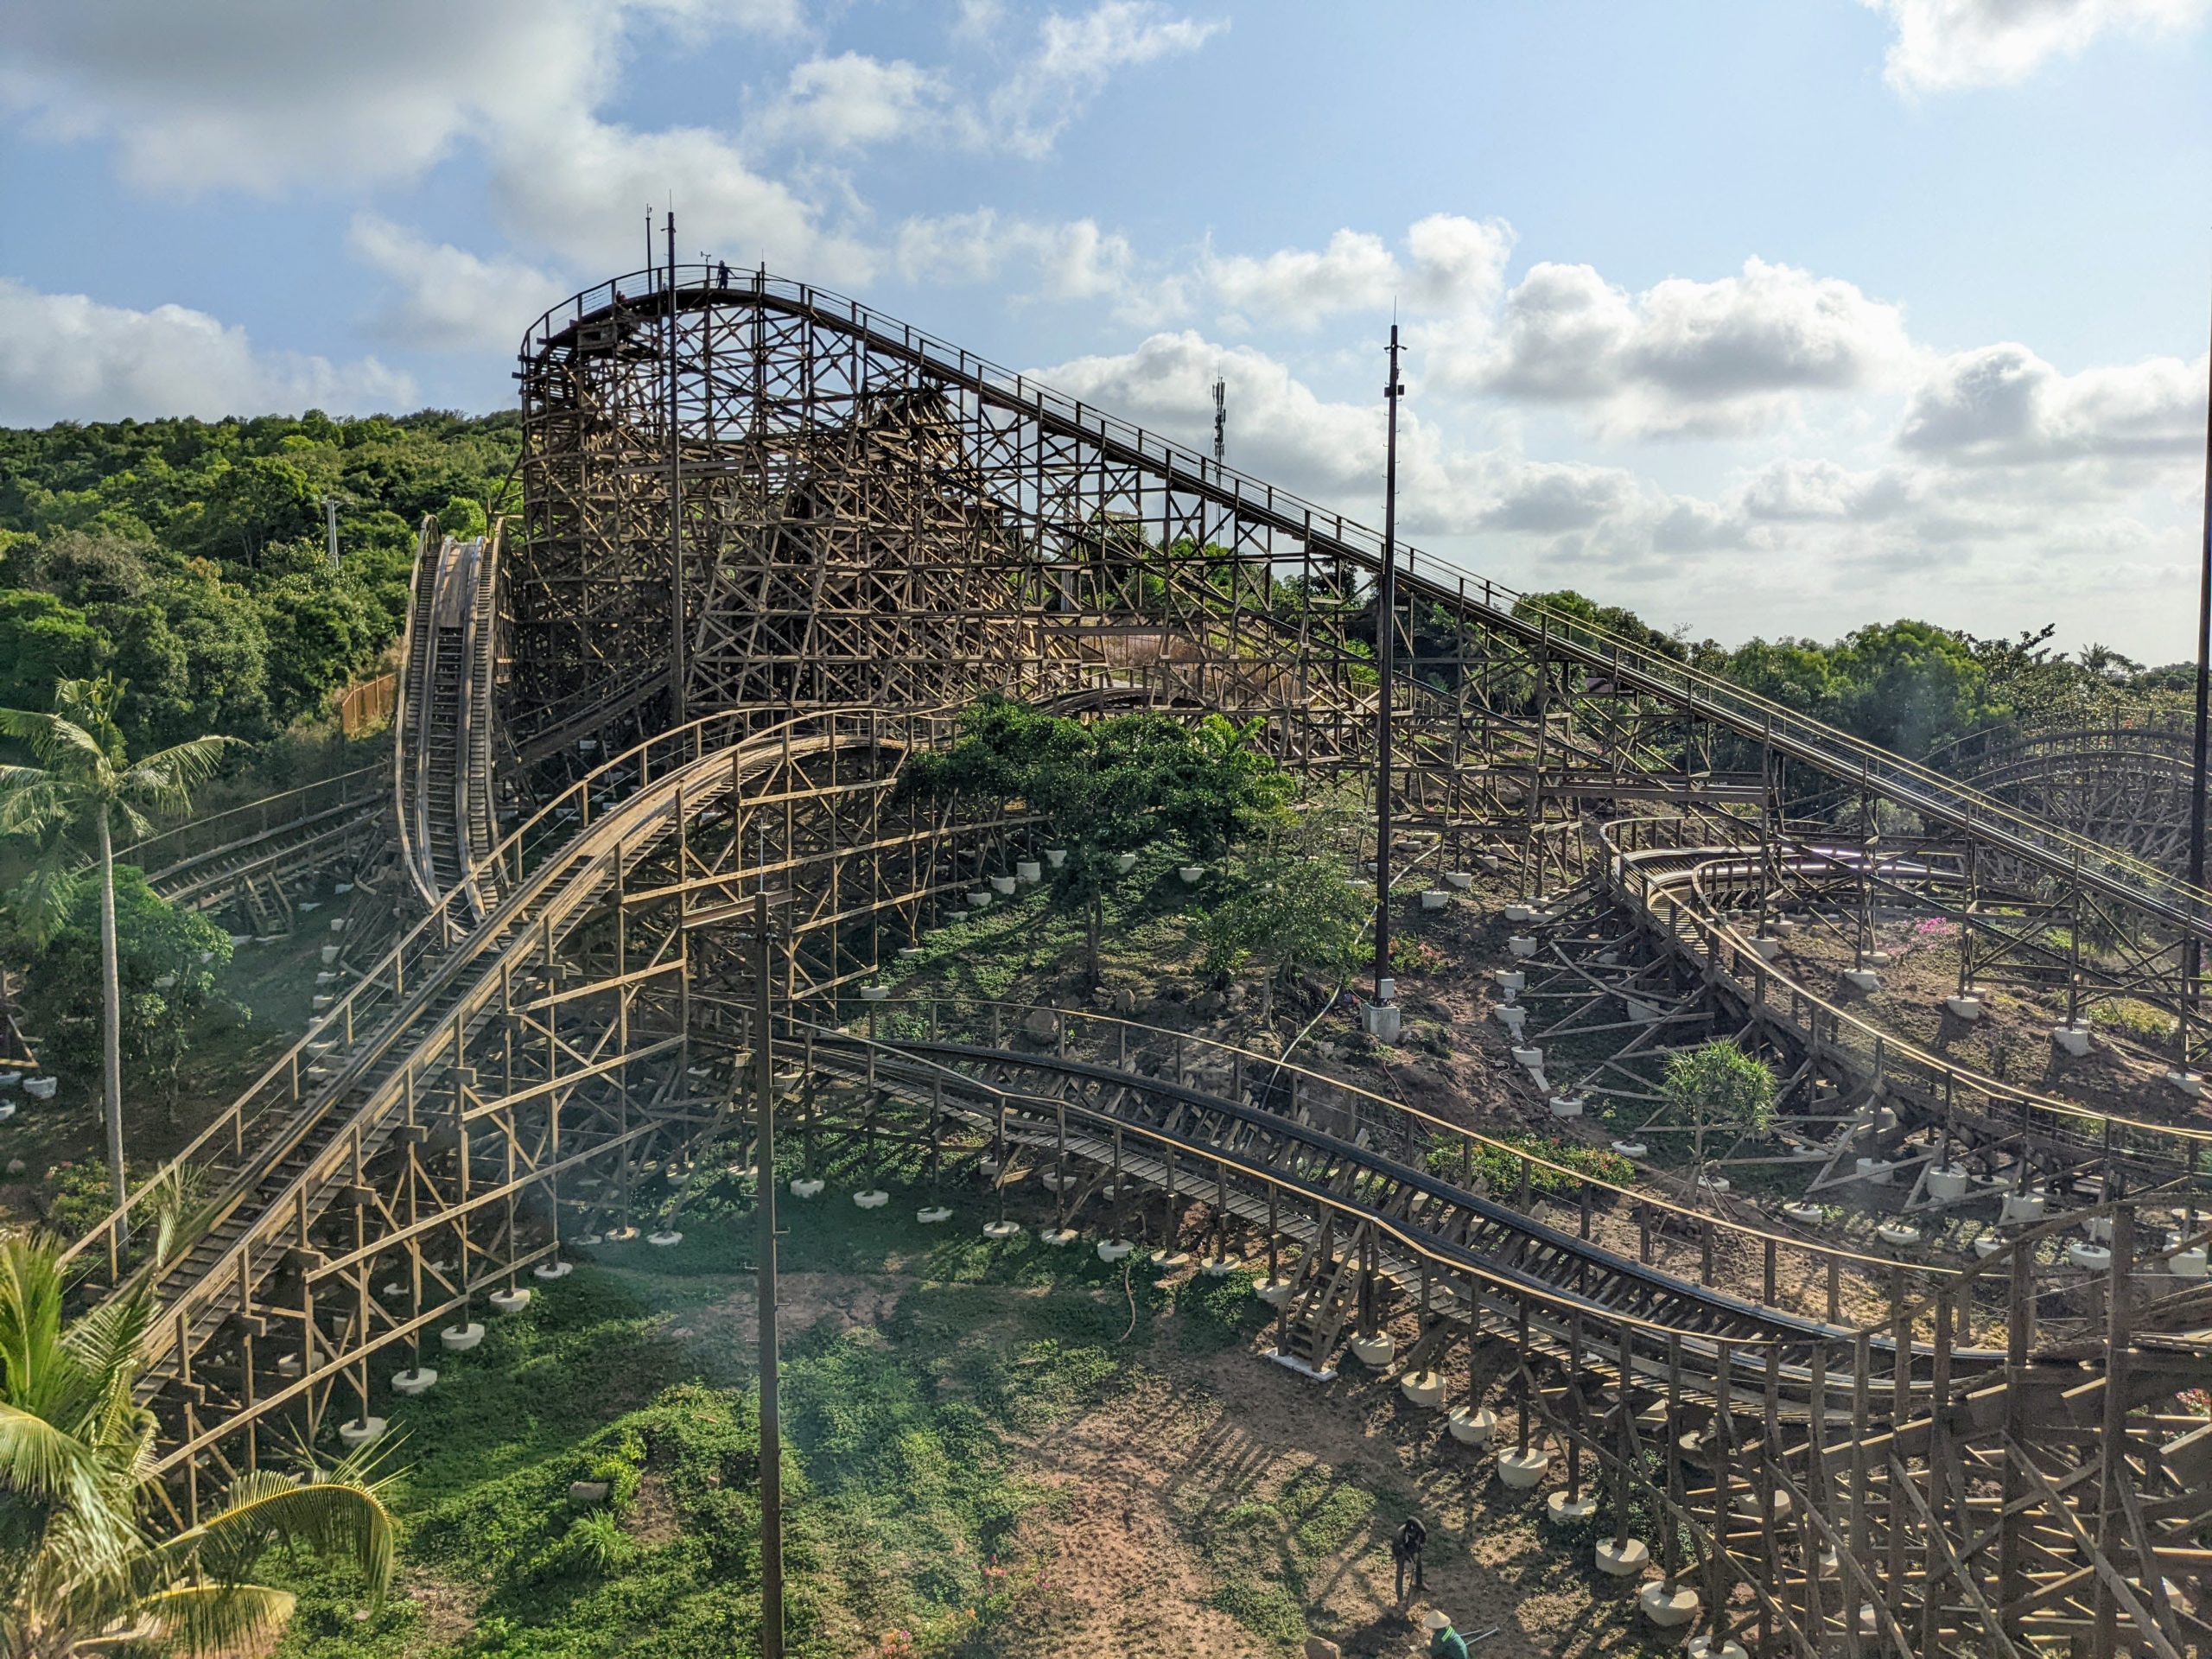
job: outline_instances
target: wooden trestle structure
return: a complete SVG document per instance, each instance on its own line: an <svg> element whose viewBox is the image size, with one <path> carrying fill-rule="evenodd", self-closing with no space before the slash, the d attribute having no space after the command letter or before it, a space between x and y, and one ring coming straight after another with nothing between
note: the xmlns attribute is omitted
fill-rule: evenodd
<svg viewBox="0 0 2212 1659"><path fill-rule="evenodd" d="M1796 1090L1789 1109L2019 1185L2064 1175L2075 1208L1958 1270L1808 1242L1755 1220L1586 1181L1565 1209L1474 1181L1476 1136L1293 1065L1073 1013L858 1003L853 993L1026 836L1018 803L925 805L898 788L905 758L950 738L962 705L993 689L1077 709L1138 704L1255 720L1275 755L1320 779L1370 768L1376 533L821 289L703 266L624 276L541 318L523 346L524 510L482 543L424 536L391 804L423 912L180 1160L215 1201L208 1226L157 1278L164 1313L144 1391L178 1516L289 1436L365 1429L499 1307L558 1281L566 1243L646 1223L710 1141L744 1147L752 1058L766 1041L805 1168L879 1168L997 1204L1032 1170L1059 1221L1259 1262L1282 1282L1281 1356L1325 1376L1344 1340L1395 1319L1471 1410L1498 1399L1515 1446L1553 1448L1572 1497L1600 1495L1619 1536L1640 1513L1663 1573L1701 1592L1704 1628L1771 1653L2017 1654L2053 1642L2177 1659L2212 1640L2192 1593L2212 1522L2211 1291L2169 1270L2201 1237L2202 1139L1966 1075L1772 972L1750 938L1783 910L1871 906L1870 889L1965 921L1973 982L2049 982L2053 918L2105 944L2056 963L2078 995L2123 994L2174 1013L2183 1073L2207 1046L2183 944L2212 936L2212 902L2155 867L1414 552L1399 570L1394 782L1408 822L1463 865L1488 857L1554 904L1543 973L1581 988L1558 1015L1637 1033L1690 1018L1775 1052ZM743 927L763 887L788 921L773 1032L757 1030ZM2110 1240L2110 1268L2091 1274L2057 1254L2056 1230L2087 1214ZM76 1247L95 1289L131 1264L115 1217ZM530 764L582 744L565 786L516 787ZM2173 1242L2144 1219L2153 1191L2192 1217Z"/></svg>

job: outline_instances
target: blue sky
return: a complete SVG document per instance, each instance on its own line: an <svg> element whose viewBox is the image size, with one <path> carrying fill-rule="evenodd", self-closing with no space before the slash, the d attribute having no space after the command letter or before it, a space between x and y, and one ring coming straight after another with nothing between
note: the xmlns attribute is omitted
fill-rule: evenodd
<svg viewBox="0 0 2212 1659"><path fill-rule="evenodd" d="M820 282L1193 442L1206 437L1212 374L1230 383L1231 461L1361 516L1378 510L1380 342L1395 303L1411 353L1404 518L1413 539L1509 582L1576 586L1698 634L1815 633L1910 613L1988 634L2043 623L2161 662L2190 650L2212 247L2212 0L1796 0L1357 5L1230 0L381 0L373 7L315 0L0 0L0 422L323 408L500 407L520 331L548 302L638 263L645 203L675 198L681 245Z"/></svg>

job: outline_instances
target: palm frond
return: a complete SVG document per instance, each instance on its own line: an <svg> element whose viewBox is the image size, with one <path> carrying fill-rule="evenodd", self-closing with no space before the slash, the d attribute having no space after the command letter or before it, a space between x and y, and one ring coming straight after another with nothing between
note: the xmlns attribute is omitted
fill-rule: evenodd
<svg viewBox="0 0 2212 1659"><path fill-rule="evenodd" d="M394 1531L391 1516L374 1488L350 1480L298 1478L264 1471L242 1476L221 1511L157 1547L160 1558L181 1568L193 1562L219 1579L233 1575L272 1541L301 1542L321 1555L350 1560L368 1580L372 1598L380 1600L389 1583L392 1567Z"/></svg>
<svg viewBox="0 0 2212 1659"><path fill-rule="evenodd" d="M84 861L65 843L56 839L41 851L22 879L10 893L8 903L32 947L41 949L66 926L79 894L85 869Z"/></svg>
<svg viewBox="0 0 2212 1659"><path fill-rule="evenodd" d="M197 738L146 756L129 766L121 780L123 794L165 813L188 810L192 791L214 772L226 751L238 741L219 734Z"/></svg>
<svg viewBox="0 0 2212 1659"><path fill-rule="evenodd" d="M86 774L97 771L108 760L105 753L92 733L76 722L54 713L0 708L0 734L26 743L47 770ZM57 696L71 683L64 681L57 690Z"/></svg>
<svg viewBox="0 0 2212 1659"><path fill-rule="evenodd" d="M140 1618L161 1633L168 1652L187 1655L222 1654L256 1645L280 1633L293 1614L296 1599L291 1593L257 1584L204 1584L179 1585L147 1598L140 1607Z"/></svg>
<svg viewBox="0 0 2212 1659"><path fill-rule="evenodd" d="M38 1503L102 1508L100 1462L96 1450L56 1424L12 1404L0 1403L0 1489Z"/></svg>
<svg viewBox="0 0 2212 1659"><path fill-rule="evenodd" d="M67 824L77 817L79 790L67 779L42 768L11 766L0 768L0 834L14 836L41 836L56 826Z"/></svg>

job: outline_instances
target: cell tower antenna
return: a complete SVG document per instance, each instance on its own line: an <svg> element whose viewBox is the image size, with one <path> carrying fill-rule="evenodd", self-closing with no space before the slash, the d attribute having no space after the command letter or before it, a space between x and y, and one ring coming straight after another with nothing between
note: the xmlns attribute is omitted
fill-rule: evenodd
<svg viewBox="0 0 2212 1659"><path fill-rule="evenodd" d="M1216 379L1212 387L1214 408L1214 432L1213 457L1217 469L1224 464L1225 446L1225 383L1217 367Z"/></svg>

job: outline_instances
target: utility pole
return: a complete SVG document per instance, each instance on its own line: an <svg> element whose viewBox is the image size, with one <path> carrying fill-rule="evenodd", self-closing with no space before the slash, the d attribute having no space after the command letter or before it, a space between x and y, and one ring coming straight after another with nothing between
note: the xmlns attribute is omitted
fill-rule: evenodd
<svg viewBox="0 0 2212 1659"><path fill-rule="evenodd" d="M1225 453L1225 382L1217 371L1212 388L1214 408L1214 430L1213 459L1217 471L1224 466Z"/></svg>
<svg viewBox="0 0 2212 1659"><path fill-rule="evenodd" d="M1398 404L1404 391L1399 378L1399 325L1392 322L1388 351L1386 482L1382 559L1378 587L1376 652L1378 671L1376 910L1375 932L1376 1001L1379 1007L1393 1001L1395 989L1389 965L1389 915L1391 871L1391 809L1392 722L1395 662L1395 491Z"/></svg>
<svg viewBox="0 0 2212 1659"><path fill-rule="evenodd" d="M682 524L683 508L678 405L678 333L677 312L675 227L671 206L665 219L666 279L664 296L667 353L666 417L668 437L671 635L670 661L672 724L680 726L687 721L687 607Z"/></svg>
<svg viewBox="0 0 2212 1659"><path fill-rule="evenodd" d="M327 548L328 568L334 575L339 571L340 563L337 517L340 502L338 497L333 494L325 494L321 499L321 504L325 508L327 525Z"/></svg>
<svg viewBox="0 0 2212 1659"><path fill-rule="evenodd" d="M773 949L771 932L771 896L764 887L754 895L753 922L757 977L752 1055L756 1108L757 1203L757 1292L760 1386L759 1454L761 1514L761 1659L783 1659L784 1645L779 1427L778 1414L777 1243L772 1041Z"/></svg>
<svg viewBox="0 0 2212 1659"><path fill-rule="evenodd" d="M2206 877L2208 762L2208 715L2212 714L2212 406L2209 404L2195 711L2187 880L2193 888L2202 889ZM2184 1078L2190 1074L2189 1047L2192 1027L2200 1025L2201 982L2203 966L2201 930L2212 920L2198 910L2183 950L2183 992L2177 1074ZM2212 373L2208 374L2208 397L2212 399Z"/></svg>

